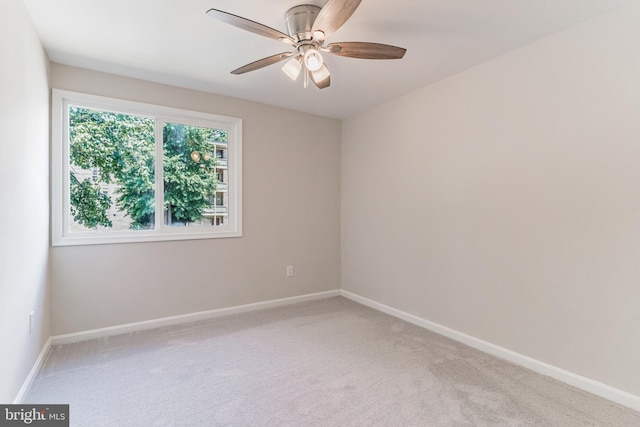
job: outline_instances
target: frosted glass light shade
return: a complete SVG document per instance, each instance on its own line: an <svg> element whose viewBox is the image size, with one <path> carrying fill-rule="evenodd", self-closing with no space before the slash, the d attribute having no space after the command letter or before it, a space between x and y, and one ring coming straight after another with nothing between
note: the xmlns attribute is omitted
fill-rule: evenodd
<svg viewBox="0 0 640 427"><path fill-rule="evenodd" d="M295 81L298 77L300 73L302 65L297 57L293 58L286 62L282 68L282 71L290 78Z"/></svg>
<svg viewBox="0 0 640 427"><path fill-rule="evenodd" d="M319 70L322 66L324 61L322 56L318 50L314 49L308 49L304 55L304 59L305 65L309 71L313 72Z"/></svg>

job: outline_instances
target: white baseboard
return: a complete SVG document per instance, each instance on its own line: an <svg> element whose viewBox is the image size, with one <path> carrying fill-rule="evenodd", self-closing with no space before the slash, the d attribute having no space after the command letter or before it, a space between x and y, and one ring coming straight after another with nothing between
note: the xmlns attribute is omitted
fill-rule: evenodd
<svg viewBox="0 0 640 427"><path fill-rule="evenodd" d="M262 309L275 307L319 299L327 298L341 295L339 290L329 291L254 303L225 308L211 310L191 313L114 326L68 334L53 336L51 338L51 344L58 345L117 335L144 330L214 318Z"/></svg>
<svg viewBox="0 0 640 427"><path fill-rule="evenodd" d="M51 345L64 344L172 325L220 317L235 314L342 295L346 298L447 337L484 352L506 360L604 398L640 412L640 397L529 357L408 313L344 290L329 291L225 308L174 316L63 335L53 336L47 340L40 354L14 401L16 404L20 403L29 390L46 357Z"/></svg>
<svg viewBox="0 0 640 427"><path fill-rule="evenodd" d="M504 348L433 322L344 290L340 290L341 295L351 300L424 328L462 343L481 351L487 353L563 382L580 389L640 412L640 397L554 366Z"/></svg>
<svg viewBox="0 0 640 427"><path fill-rule="evenodd" d="M66 344L138 331L214 318L235 314L314 300L332 297L341 295L340 290L329 291L279 299L219 309L198 312L126 324L80 332L49 337L26 379L13 402L15 404L21 403L29 390L43 363L52 345Z"/></svg>
<svg viewBox="0 0 640 427"><path fill-rule="evenodd" d="M51 346L52 342L52 338L50 336L45 343L40 353L27 377L12 404L20 404L28 392L42 366Z"/></svg>

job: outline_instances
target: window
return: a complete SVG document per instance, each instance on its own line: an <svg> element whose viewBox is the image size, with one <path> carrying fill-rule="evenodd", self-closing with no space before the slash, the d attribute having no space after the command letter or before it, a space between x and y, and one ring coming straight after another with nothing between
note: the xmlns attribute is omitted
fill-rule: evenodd
<svg viewBox="0 0 640 427"><path fill-rule="evenodd" d="M241 236L241 119L69 92L53 90L52 209L52 245L94 244L229 237Z"/></svg>

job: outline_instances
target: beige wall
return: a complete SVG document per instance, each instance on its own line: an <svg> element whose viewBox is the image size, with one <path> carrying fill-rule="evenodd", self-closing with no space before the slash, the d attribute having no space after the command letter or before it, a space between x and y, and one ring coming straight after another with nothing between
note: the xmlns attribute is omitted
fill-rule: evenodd
<svg viewBox="0 0 640 427"><path fill-rule="evenodd" d="M243 118L243 238L150 243L65 247L52 247L52 310L53 334L63 334L151 319L336 289L340 288L339 190L340 180L340 121L235 99L74 68L52 64L52 87L57 88ZM285 278L286 265L295 265L295 277Z"/></svg>
<svg viewBox="0 0 640 427"><path fill-rule="evenodd" d="M0 97L0 197L2 204L0 211L0 402L11 403L15 398L50 333L50 318L48 308L48 275L47 271L49 236L49 176L48 159L49 119L48 61L30 20L21 1L2 1L0 5ZM29 314L34 310L33 329L29 333Z"/></svg>
<svg viewBox="0 0 640 427"><path fill-rule="evenodd" d="M637 51L639 9L637 5L596 19L344 121L338 121L234 99L52 64L52 87L239 117L244 121L244 238L230 239L48 248L48 63L20 1L0 2L0 119L0 194L6 205L0 212L0 401L12 401L48 336L333 289L342 288L640 396L640 309L640 262L640 143L640 60ZM28 334L28 312L36 311L33 333ZM285 265L295 265L295 277L285 278Z"/></svg>
<svg viewBox="0 0 640 427"><path fill-rule="evenodd" d="M640 57L638 52L640 7L636 4L555 35L346 120L342 132L342 288L358 294L625 391L640 396Z"/></svg>

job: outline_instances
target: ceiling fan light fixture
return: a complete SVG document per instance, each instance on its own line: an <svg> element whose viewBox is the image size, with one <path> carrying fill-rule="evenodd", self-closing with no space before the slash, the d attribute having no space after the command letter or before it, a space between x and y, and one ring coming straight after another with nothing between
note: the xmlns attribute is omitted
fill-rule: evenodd
<svg viewBox="0 0 640 427"><path fill-rule="evenodd" d="M324 65L324 60L322 56L318 50L314 48L309 48L304 54L304 63L307 69L312 72L318 71Z"/></svg>
<svg viewBox="0 0 640 427"><path fill-rule="evenodd" d="M308 88L310 79L319 89L330 87L330 73L327 66L324 62L323 53L345 57L365 59L399 59L404 56L406 49L381 43L361 42L345 42L325 44L325 39L329 37L349 19L363 0L324 0L324 6L304 4L291 7L285 14L287 34L246 18L216 9L209 9L206 14L223 22L252 33L288 44L293 50L269 56L250 63L230 72L235 75L257 70L270 65L289 59L282 69L294 82L303 73L303 87Z"/></svg>
<svg viewBox="0 0 640 427"><path fill-rule="evenodd" d="M302 65L299 58L295 57L286 62L282 68L282 71L290 78L294 81L297 80L302 68Z"/></svg>

